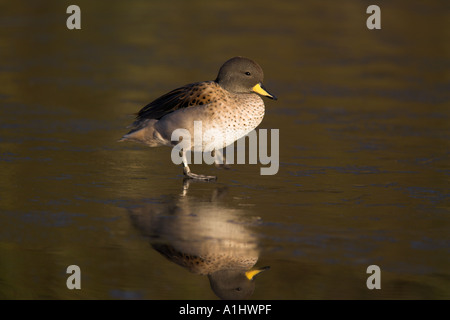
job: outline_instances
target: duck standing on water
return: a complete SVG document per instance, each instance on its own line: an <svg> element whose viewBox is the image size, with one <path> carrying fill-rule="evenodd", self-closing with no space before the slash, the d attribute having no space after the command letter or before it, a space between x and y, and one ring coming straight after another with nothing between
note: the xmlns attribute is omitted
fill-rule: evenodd
<svg viewBox="0 0 450 320"><path fill-rule="evenodd" d="M170 140L175 129L183 129L188 130L192 139L189 150L182 149L183 174L190 179L213 180L217 177L196 174L191 172L186 157L186 152L190 150L208 152L212 152L223 148L249 133L260 124L264 116L265 108L264 103L260 95L276 100L275 96L269 93L264 87L262 83L264 77L262 68L253 60L242 57L234 57L224 63L220 69L216 80L192 83L173 90L150 103L140 110L137 114L136 120L131 124L131 130L118 141L130 140L139 142L151 147L160 146L173 146L179 142ZM201 121L202 132L214 132L211 136L201 138L201 145L196 146L194 138L194 122Z"/></svg>

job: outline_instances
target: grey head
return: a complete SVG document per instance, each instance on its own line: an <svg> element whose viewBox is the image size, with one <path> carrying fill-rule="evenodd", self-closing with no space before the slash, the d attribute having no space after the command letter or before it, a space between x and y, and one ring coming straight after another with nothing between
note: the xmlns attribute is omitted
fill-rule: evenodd
<svg viewBox="0 0 450 320"><path fill-rule="evenodd" d="M234 57L225 62L221 67L215 81L223 88L228 91L235 93L257 93L275 100L278 99L266 90L263 85L264 74L262 68L254 61L250 59L242 57Z"/></svg>
<svg viewBox="0 0 450 320"><path fill-rule="evenodd" d="M261 272L271 268L267 266L262 268L254 269L247 271L240 269L226 269L217 271L212 273L208 276L212 290L220 299L227 300L241 300L249 298L253 294L255 287L254 277Z"/></svg>

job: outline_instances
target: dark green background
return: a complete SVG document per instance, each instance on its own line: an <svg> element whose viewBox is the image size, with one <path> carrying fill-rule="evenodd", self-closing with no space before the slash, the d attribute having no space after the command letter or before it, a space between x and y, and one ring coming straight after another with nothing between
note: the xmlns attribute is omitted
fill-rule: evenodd
<svg viewBox="0 0 450 320"><path fill-rule="evenodd" d="M257 277L253 299L449 299L449 7L447 1L250 1L0 1L0 299L216 299L207 279L164 258L152 248L148 238L131 222L129 212L143 206L171 204L200 217L208 210L222 218L227 217L259 247L257 267L268 265L272 268ZM191 169L219 176L217 183L194 183L183 198L181 168L171 163L169 148L150 149L136 144L115 142L124 134L134 112L163 93L187 83L214 79L221 64L236 54L252 58L264 68L266 87L279 97L279 101L266 100L266 115L260 128L280 128L280 172L274 176L259 176L260 165L235 165L228 172L203 165ZM73 3L81 7L82 30L69 31L66 27L66 7ZM66 268L75 263L82 271L82 290L71 291L66 288ZM382 290L366 289L366 268L373 263L381 267ZM381 9L381 30L366 29L366 7L377 3Z"/></svg>

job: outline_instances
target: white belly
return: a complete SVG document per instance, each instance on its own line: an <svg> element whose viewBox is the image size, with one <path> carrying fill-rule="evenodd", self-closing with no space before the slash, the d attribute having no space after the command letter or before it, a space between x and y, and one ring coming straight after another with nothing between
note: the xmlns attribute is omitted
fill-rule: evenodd
<svg viewBox="0 0 450 320"><path fill-rule="evenodd" d="M184 140L190 138L190 147L185 150L204 151L208 152L217 149L221 149L233 143L255 129L261 122L264 116L264 104L261 98L256 95L249 95L249 100L237 106L218 105L213 110L207 105L199 107L192 107L177 111L162 119L155 126L161 137L161 139L166 140L166 145L170 144L174 130L180 129ZM177 144L178 140L174 142L172 140L172 145Z"/></svg>

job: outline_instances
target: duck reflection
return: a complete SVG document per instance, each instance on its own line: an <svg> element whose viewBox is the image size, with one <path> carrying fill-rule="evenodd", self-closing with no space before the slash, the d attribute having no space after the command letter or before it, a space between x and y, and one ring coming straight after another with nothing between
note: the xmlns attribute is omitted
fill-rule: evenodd
<svg viewBox="0 0 450 320"><path fill-rule="evenodd" d="M209 279L212 290L221 299L247 299L253 294L255 286L255 276L270 267L255 268L259 255L257 236L249 229L255 217L248 217L248 212L228 206L224 200L227 188L216 188L207 199L188 195L189 179L184 184L183 191L180 195L169 197L156 204L147 204L141 207L130 210L130 217L135 227L139 229L141 233L150 238L150 242L153 248L171 261L187 269L194 274L206 275Z"/></svg>

